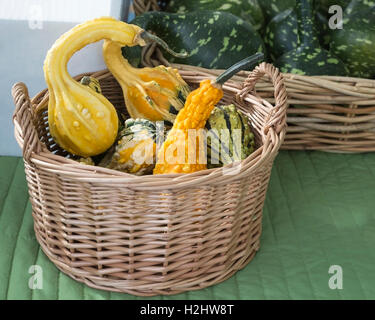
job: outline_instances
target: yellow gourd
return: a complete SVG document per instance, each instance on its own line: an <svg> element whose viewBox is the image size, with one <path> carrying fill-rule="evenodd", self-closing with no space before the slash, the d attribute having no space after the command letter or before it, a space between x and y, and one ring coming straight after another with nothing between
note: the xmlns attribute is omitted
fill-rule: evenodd
<svg viewBox="0 0 375 320"><path fill-rule="evenodd" d="M189 87L179 74L177 70L170 67L166 67L162 65L152 68L133 68L122 55L121 44L112 41L106 40L103 46L103 56L107 66L110 71L118 81L122 88L126 106L129 113L132 118L141 118L156 121L167 120L173 123L179 110L183 108L187 96L190 91Z"/></svg>
<svg viewBox="0 0 375 320"><path fill-rule="evenodd" d="M126 46L144 45L148 42L156 40L147 36L147 32L135 25L128 24L109 17L103 17L80 24L64 34L57 40L47 54L44 64L44 72L49 92L48 117L50 133L56 142L64 149L76 155L86 157L100 154L109 148L115 141L118 130L118 117L114 106L102 95L74 80L67 72L67 63L73 54L88 44L104 39L112 40Z"/></svg>

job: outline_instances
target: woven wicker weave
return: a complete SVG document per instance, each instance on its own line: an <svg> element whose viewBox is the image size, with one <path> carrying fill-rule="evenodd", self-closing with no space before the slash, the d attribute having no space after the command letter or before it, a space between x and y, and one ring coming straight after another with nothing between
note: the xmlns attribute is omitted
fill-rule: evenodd
<svg viewBox="0 0 375 320"><path fill-rule="evenodd" d="M16 109L14 116L15 136L23 151L25 168L33 214L36 237L45 253L62 272L92 287L144 296L175 293L203 288L225 280L247 264L253 257L258 249L261 232L262 210L273 161L284 138L286 125L287 96L282 77L275 67L262 63L246 80L242 89L238 89L236 83L228 82L224 86L224 103L234 102L247 115L256 135L257 150L241 163L240 172L230 176L221 169L212 169L184 175L135 176L108 169L80 164L68 158L68 154L55 145L48 132L47 114L44 106L48 100L48 93L45 89L30 102L26 86L20 82L12 88ZM99 79L105 96L118 108L124 107L121 88L108 71L92 74ZM253 92L254 85L263 74L268 74L274 86L276 103L274 107ZM181 75L194 87L201 80L191 72L181 71Z"/></svg>
<svg viewBox="0 0 375 320"><path fill-rule="evenodd" d="M292 74L283 74L291 107L288 111L288 129L282 149L295 150L318 150L334 152L369 152L375 151L375 80L345 77L313 76L303 76ZM161 64L168 65L168 62L160 50L154 43L142 48L142 66L155 66ZM267 81L260 81L257 86L258 93L268 101L273 103L272 95L273 89ZM213 75L219 74L223 70L210 70L188 66L184 66L184 70L190 70L194 73L207 72ZM158 7L149 5L146 9L137 11L137 15L152 10L159 10ZM248 74L244 72L235 78L241 84ZM140 3L149 2L144 0L133 0L134 4L140 7Z"/></svg>

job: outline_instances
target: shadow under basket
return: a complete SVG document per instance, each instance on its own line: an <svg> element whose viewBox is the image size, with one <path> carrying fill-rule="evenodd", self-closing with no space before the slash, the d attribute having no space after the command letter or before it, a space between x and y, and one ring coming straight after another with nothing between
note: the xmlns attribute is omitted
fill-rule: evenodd
<svg viewBox="0 0 375 320"><path fill-rule="evenodd" d="M205 170L190 174L136 176L104 168L81 164L69 158L69 154L54 143L49 134L46 106L48 102L48 91L44 90L30 101L26 86L22 83L15 84L12 91L16 107L14 117L15 135L23 153L36 237L46 255L60 270L74 279L95 288L144 296L165 295L200 289L223 281L245 266L254 256L259 247L261 233L262 211L273 162L285 137L287 98L282 76L272 65L263 63L251 72L241 88L229 80L223 87L224 97L221 103L235 103L248 118L256 137L257 150L237 166ZM107 70L91 74L99 79L104 95L118 108L125 108L120 86ZM266 74L274 87L275 106L258 96L254 89L255 83ZM181 70L182 77L193 87L197 86L203 75Z"/></svg>

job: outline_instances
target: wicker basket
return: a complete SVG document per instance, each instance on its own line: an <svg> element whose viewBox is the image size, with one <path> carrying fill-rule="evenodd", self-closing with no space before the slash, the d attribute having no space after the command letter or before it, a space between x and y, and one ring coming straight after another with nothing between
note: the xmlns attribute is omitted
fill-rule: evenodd
<svg viewBox="0 0 375 320"><path fill-rule="evenodd" d="M316 150L336 152L369 152L375 151L375 80L345 77L319 76L304 76L292 74L283 74L290 104L287 121L288 127L286 137L281 149L294 150ZM161 64L167 65L169 64L158 47L154 43L142 48L142 65L147 66L155 66ZM134 7L137 15L147 11L160 10L155 1L145 0L133 0ZM274 103L272 95L273 89L267 81L262 80L257 83L257 92L269 102ZM213 75L219 74L223 70L209 70L192 66L184 66L184 70L190 70L195 73L208 72ZM247 76L249 72L244 72L236 78L240 85Z"/></svg>
<svg viewBox="0 0 375 320"><path fill-rule="evenodd" d="M240 164L240 171L232 175L220 168L183 175L136 176L99 167L83 165L70 159L68 153L58 147L51 138L48 131L47 112L44 107L48 99L48 93L45 89L30 102L26 86L21 83L15 84L12 90L16 107L14 118L16 139L22 148L37 240L45 253L60 270L75 279L96 288L145 296L176 293L203 288L225 280L247 264L253 257L258 249L261 232L262 210L273 161L284 138L286 127L287 97L281 74L271 65L263 63L250 74L240 90L234 82L228 82L223 86L224 94L223 103L235 103L247 116L255 131L257 150ZM124 108L122 92L119 85L108 71L92 74L100 80L104 95L118 108ZM254 85L264 74L268 75L274 87L276 103L274 107L253 92ZM196 86L204 75L181 70L181 74L190 85Z"/></svg>

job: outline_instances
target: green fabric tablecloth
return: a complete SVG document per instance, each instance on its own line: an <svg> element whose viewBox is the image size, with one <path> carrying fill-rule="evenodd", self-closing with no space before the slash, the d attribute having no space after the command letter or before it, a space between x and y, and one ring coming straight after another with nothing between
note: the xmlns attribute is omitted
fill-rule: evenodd
<svg viewBox="0 0 375 320"><path fill-rule="evenodd" d="M234 276L220 284L201 290L165 297L153 297L156 299L375 299L375 218L375 153L351 155L316 152L301 152L281 151L275 163L264 208L263 227L260 250L249 264ZM72 279L59 271L48 259L40 248L35 238L22 158L0 156L0 299L151 299L93 289ZM29 280L31 276L28 269L33 265L38 265L42 268L43 289L29 289ZM343 289L333 289L329 288L329 279L335 275L329 273L330 266L340 266L342 269Z"/></svg>

